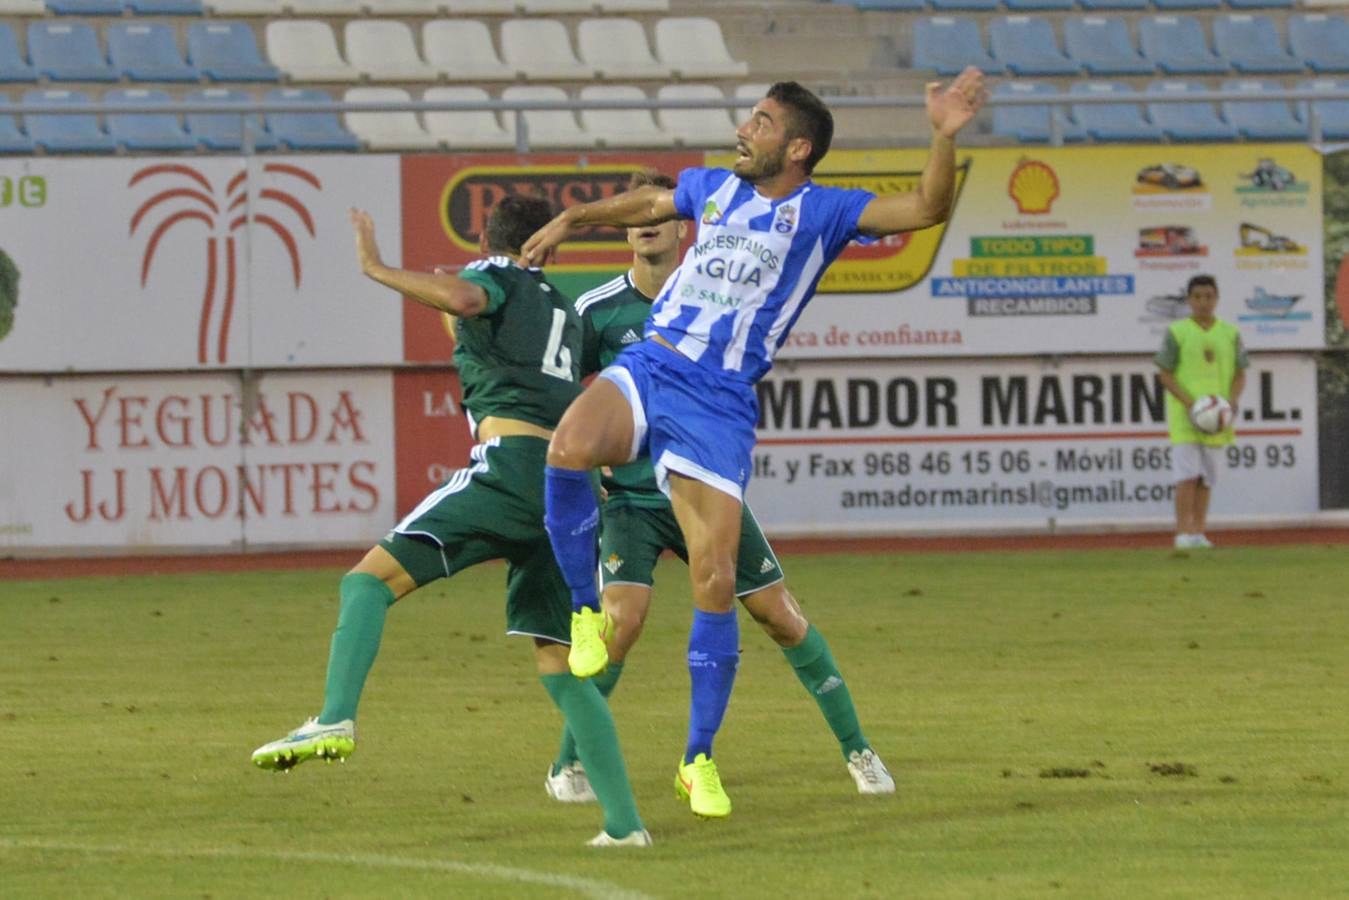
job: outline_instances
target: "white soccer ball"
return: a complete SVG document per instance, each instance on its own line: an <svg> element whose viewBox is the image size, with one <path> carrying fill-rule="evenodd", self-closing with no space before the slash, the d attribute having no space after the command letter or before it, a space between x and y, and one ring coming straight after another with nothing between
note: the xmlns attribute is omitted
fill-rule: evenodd
<svg viewBox="0 0 1349 900"><path fill-rule="evenodd" d="M1196 428L1207 434L1218 434L1231 426L1234 418L1233 408L1227 400L1217 395L1209 395L1198 398L1192 405L1189 412L1190 419Z"/></svg>

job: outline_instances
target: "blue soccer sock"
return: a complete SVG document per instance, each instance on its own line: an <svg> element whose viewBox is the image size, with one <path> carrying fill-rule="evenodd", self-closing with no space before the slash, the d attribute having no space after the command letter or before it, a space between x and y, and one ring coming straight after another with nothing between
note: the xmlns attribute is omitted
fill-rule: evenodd
<svg viewBox="0 0 1349 900"><path fill-rule="evenodd" d="M555 556L567 584L571 591L574 611L588 607L598 612L600 608L596 582L597 557L596 538L599 522L599 506L588 472L547 466L545 470L545 524Z"/></svg>
<svg viewBox="0 0 1349 900"><path fill-rule="evenodd" d="M739 660L739 634L736 612L713 613L695 609L688 647L688 661L691 683L690 723L684 761L689 763L700 753L711 757L713 739L720 726L729 701Z"/></svg>

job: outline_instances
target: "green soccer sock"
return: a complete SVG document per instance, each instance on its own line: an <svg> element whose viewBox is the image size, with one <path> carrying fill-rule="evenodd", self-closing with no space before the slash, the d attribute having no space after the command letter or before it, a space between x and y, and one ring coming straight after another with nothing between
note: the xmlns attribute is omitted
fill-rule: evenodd
<svg viewBox="0 0 1349 900"><path fill-rule="evenodd" d="M869 745L862 733L850 692L833 658L825 637L811 624L804 639L798 646L781 648L800 681L816 701L834 735L838 739L845 760L852 751L866 749Z"/></svg>
<svg viewBox="0 0 1349 900"><path fill-rule="evenodd" d="M558 755L551 773L556 774L561 768L574 762L578 759L575 737L569 725L565 721ZM623 670L623 662L609 662L607 669L589 680L598 688L602 697L608 698L614 690Z"/></svg>
<svg viewBox="0 0 1349 900"><path fill-rule="evenodd" d="M591 680L583 681L568 673L541 676L541 681L576 737L580 759L586 771L587 777L604 811L606 832L613 837L622 837L643 828L631 789L613 720L606 702Z"/></svg>
<svg viewBox="0 0 1349 900"><path fill-rule="evenodd" d="M342 578L340 585L340 610L338 623L331 642L323 709L318 718L319 723L330 724L355 718L357 706L366 678L378 652L388 608L396 601L393 593L381 579L365 573L349 573Z"/></svg>

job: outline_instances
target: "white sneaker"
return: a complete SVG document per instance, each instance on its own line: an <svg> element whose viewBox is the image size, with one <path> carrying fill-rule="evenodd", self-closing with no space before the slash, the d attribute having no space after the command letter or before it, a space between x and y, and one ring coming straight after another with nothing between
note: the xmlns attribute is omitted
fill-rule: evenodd
<svg viewBox="0 0 1349 900"><path fill-rule="evenodd" d="M1192 549L1197 547L1196 538L1197 536L1189 534L1177 534L1174 539L1174 549Z"/></svg>
<svg viewBox="0 0 1349 900"><path fill-rule="evenodd" d="M314 759L336 760L342 762L355 750L356 735L354 721L349 719L334 724L318 724L317 717L313 717L284 737L261 746L252 752L252 762L261 768L284 772L303 762Z"/></svg>
<svg viewBox="0 0 1349 900"><path fill-rule="evenodd" d="M894 780L877 754L872 749L868 748L861 751L853 751L849 756L847 767L857 786L858 792L862 794L887 794L894 793L896 788Z"/></svg>
<svg viewBox="0 0 1349 900"><path fill-rule="evenodd" d="M551 765L546 776L545 787L548 795L559 802L568 803L588 803L598 801L580 761L576 761L560 768L554 775Z"/></svg>
<svg viewBox="0 0 1349 900"><path fill-rule="evenodd" d="M594 847L651 847L653 842L648 830L643 829L632 832L621 838L614 838L605 831L601 831L596 837L587 842L587 846Z"/></svg>
<svg viewBox="0 0 1349 900"><path fill-rule="evenodd" d="M1193 540L1192 547L1196 549L1212 549L1214 545L1207 538L1203 533L1192 535Z"/></svg>

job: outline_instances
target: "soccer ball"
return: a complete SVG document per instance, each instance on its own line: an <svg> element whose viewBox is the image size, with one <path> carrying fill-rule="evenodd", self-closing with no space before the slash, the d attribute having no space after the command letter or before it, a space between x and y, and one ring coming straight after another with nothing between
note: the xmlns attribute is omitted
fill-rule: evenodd
<svg viewBox="0 0 1349 900"><path fill-rule="evenodd" d="M1196 428L1207 434L1218 434L1231 426L1234 416L1234 412L1228 400L1216 395L1207 395L1197 399L1191 407L1189 413L1190 419Z"/></svg>

